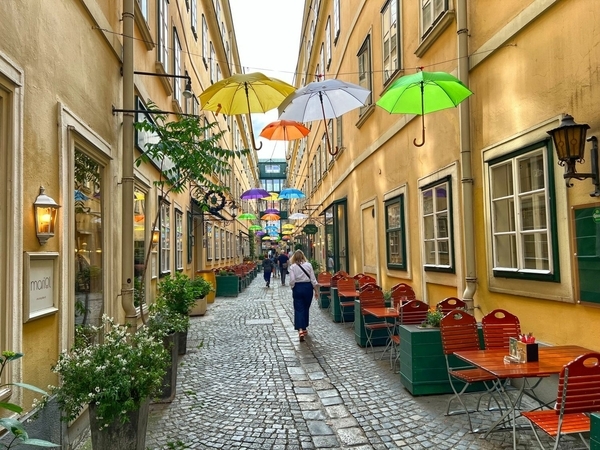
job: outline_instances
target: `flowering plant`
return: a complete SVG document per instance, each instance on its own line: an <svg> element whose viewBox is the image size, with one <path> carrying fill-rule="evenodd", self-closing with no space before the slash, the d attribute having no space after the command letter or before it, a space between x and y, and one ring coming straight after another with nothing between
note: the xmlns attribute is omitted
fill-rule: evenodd
<svg viewBox="0 0 600 450"><path fill-rule="evenodd" d="M107 426L115 420L126 421L128 412L136 410L146 399L154 397L159 393L168 362L168 355L161 340L145 326L134 333L128 333L128 326L115 324L114 320L105 315L102 320L103 326L93 328L96 332L105 331L98 343L87 345L83 340L75 345L70 352L63 352L52 370L59 375L62 382L60 387L51 387L63 412L65 421L71 421L77 417L86 404L95 403L97 418L102 426Z"/></svg>
<svg viewBox="0 0 600 450"><path fill-rule="evenodd" d="M439 328L441 320L444 315L441 308L435 307L429 309L427 313L425 321L420 325L426 327Z"/></svg>

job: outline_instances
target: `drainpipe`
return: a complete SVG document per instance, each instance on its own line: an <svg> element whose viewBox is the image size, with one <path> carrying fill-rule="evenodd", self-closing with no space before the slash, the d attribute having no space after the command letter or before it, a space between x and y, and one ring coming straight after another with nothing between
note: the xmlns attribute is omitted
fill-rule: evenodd
<svg viewBox="0 0 600 450"><path fill-rule="evenodd" d="M475 306L473 297L476 291L476 265L474 235L473 200L473 184L471 158L470 117L469 101L463 101L459 106L460 146L460 157L463 211L463 234L465 258L465 289L462 297L468 307L471 311ZM469 87L468 29L467 16L467 0L457 0L456 4L457 12L458 60L458 77L462 83Z"/></svg>
<svg viewBox="0 0 600 450"><path fill-rule="evenodd" d="M134 118L134 113L123 113L123 130L122 191L122 284L121 292L122 306L125 312L126 322L135 324L137 316L136 309L134 305L134 281L133 215L134 199L134 169L133 148L134 132L133 128ZM133 42L134 28L134 0L123 0L123 110L134 110L134 68L133 64L134 54Z"/></svg>

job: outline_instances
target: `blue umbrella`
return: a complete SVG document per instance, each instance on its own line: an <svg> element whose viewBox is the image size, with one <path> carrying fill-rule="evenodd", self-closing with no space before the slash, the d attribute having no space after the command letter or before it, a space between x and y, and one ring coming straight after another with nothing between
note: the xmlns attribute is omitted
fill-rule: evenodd
<svg viewBox="0 0 600 450"><path fill-rule="evenodd" d="M301 191L295 188L284 188L279 194L279 199L301 199L306 197L306 195Z"/></svg>

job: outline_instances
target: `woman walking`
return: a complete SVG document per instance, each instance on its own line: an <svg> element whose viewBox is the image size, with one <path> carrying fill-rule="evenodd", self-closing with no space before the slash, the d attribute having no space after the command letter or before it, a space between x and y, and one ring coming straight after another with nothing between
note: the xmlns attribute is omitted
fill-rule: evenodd
<svg viewBox="0 0 600 450"><path fill-rule="evenodd" d="M299 333L299 340L304 341L309 323L309 311L312 301L313 296L318 299L319 293L319 287L311 264L307 262L305 255L301 250L296 250L292 257L291 262L288 266L288 271L290 276L289 283L292 290L294 309L294 327Z"/></svg>

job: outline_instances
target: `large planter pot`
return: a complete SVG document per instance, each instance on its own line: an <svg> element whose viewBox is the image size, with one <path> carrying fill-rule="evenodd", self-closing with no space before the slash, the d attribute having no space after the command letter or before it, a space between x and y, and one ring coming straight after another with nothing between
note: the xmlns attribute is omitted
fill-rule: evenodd
<svg viewBox="0 0 600 450"><path fill-rule="evenodd" d="M187 351L187 344L188 330L184 331L186 332L178 332L177 335L178 344L177 346L178 350L177 354L180 355L185 355Z"/></svg>
<svg viewBox="0 0 600 450"><path fill-rule="evenodd" d="M128 415L129 420L124 423L118 418L106 427L100 430L100 425L97 419L95 404L90 404L88 409L89 413L90 428L92 444L92 449L97 450L109 449L116 450L145 450L146 433L148 420L149 400L145 400L141 405L139 409L135 411L131 411Z"/></svg>
<svg viewBox="0 0 600 450"><path fill-rule="evenodd" d="M163 379L162 387L160 396L154 400L154 403L167 403L172 401L176 392L178 357L178 333L172 333L164 338L163 339L163 343L169 352L170 365L168 367Z"/></svg>
<svg viewBox="0 0 600 450"><path fill-rule="evenodd" d="M231 276L227 275L223 276L217 275L216 278L216 296L237 297L239 292L239 278L234 275Z"/></svg>
<svg viewBox="0 0 600 450"><path fill-rule="evenodd" d="M212 284L213 288L214 289L216 288L216 273L212 270L196 270L196 276L201 277ZM213 303L215 299L216 294L215 290L211 290L205 298L207 303Z"/></svg>
<svg viewBox="0 0 600 450"><path fill-rule="evenodd" d="M191 316L200 316L205 315L205 314L207 310L207 298L205 295L204 297L196 299L196 301L189 314ZM214 297L214 293L211 292L213 296Z"/></svg>

